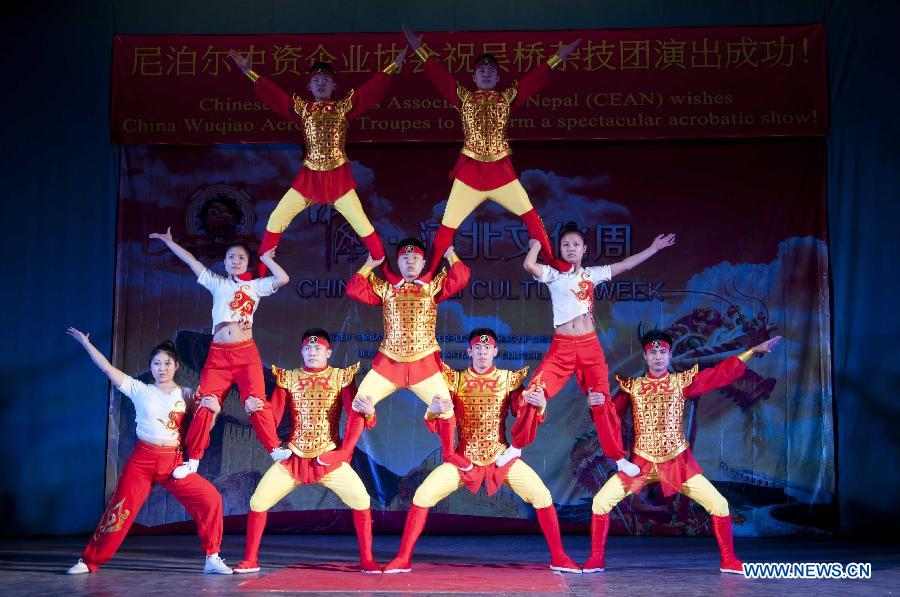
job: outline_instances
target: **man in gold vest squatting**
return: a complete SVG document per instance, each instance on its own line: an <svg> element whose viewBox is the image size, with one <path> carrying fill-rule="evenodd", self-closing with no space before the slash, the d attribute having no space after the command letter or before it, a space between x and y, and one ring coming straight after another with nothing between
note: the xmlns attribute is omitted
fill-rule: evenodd
<svg viewBox="0 0 900 597"><path fill-rule="evenodd" d="M443 270L428 283L419 279L425 264L424 244L417 239L409 238L400 241L397 247L397 267L403 278L393 285L377 277L371 270L383 261L369 256L365 265L351 278L346 287L347 296L366 304L382 306L384 335L379 350L372 362L372 367L359 386L358 394L374 405L401 388L408 388L428 405L436 397L450 407L440 417L437 426L442 448L446 454L451 454L450 461L460 463L465 460L452 454L456 423L450 393L442 372L440 349L436 339L437 305L463 289L469 281L470 270L455 254L452 246L447 249L445 256L451 265L450 270Z"/></svg>
<svg viewBox="0 0 900 597"><path fill-rule="evenodd" d="M721 557L720 572L743 574L742 563L734 553L731 518L727 501L704 476L691 451L684 432L683 420L685 400L728 385L744 375L746 361L755 356L770 352L781 340L780 336L767 340L736 356L729 357L714 367L699 372L697 364L685 372L669 373L672 339L667 333L654 330L640 338L647 369L647 375L630 378L617 377L622 392L614 401L621 415L627 405L627 395L631 401L634 429L633 461L640 469L640 473L633 478L619 472L606 483L595 496L592 503L591 554L583 568L585 573L599 572L605 569L604 552L609 526L609 513L614 506L628 495L639 492L646 483L659 482L666 496L678 492L696 501L710 514ZM606 400L601 396L597 401Z"/></svg>
<svg viewBox="0 0 900 597"><path fill-rule="evenodd" d="M311 204L331 204L342 214L359 237L369 253L377 257L384 257L383 245L363 209L355 189L356 185L345 150L348 122L371 108L380 101L389 87L389 75L399 71L407 52L405 47L392 63L357 89L351 89L338 101L330 99L337 88L334 70L330 64L318 61L310 68L308 86L314 101L308 101L297 95L289 95L269 79L258 74L250 68L250 59L232 50L229 55L241 70L253 83L257 97L281 117L302 126L305 149L304 161L290 188L270 215L262 242L258 250L260 255L279 245L281 234L286 230L293 218ZM259 276L265 275L265 266L260 264Z"/></svg>
<svg viewBox="0 0 900 597"><path fill-rule="evenodd" d="M469 337L471 366L462 371L455 371L444 365L444 375L449 385L458 422L459 441L454 462L445 455L445 462L431 472L416 491L407 518L398 554L384 569L385 574L411 572L411 559L415 544L425 525L430 508L464 485L474 494L484 485L489 496L495 494L504 483L526 502L533 506L551 554L550 568L557 571L581 573L580 567L571 560L563 549L557 515L550 492L532 468L517 456L501 467L496 460L508 448L505 422L508 411L518 418L511 433L523 446L533 440L536 426L543 422L546 400L542 388L523 391L523 384L528 367L515 371L496 369L493 363L498 353L496 334L492 329L481 328L472 331ZM429 407L426 417L431 432L438 432L442 421L439 417L450 409L450 405L434 399ZM537 409L537 417L520 417L529 408Z"/></svg>
<svg viewBox="0 0 900 597"><path fill-rule="evenodd" d="M562 272L570 271L571 265L555 257L544 225L519 180L509 157L512 153L507 138L510 113L521 106L547 83L550 72L565 60L580 43L579 39L562 48L545 63L531 70L519 81L513 81L507 88L497 91L500 65L494 55L484 54L478 58L472 78L477 90L472 91L458 82L439 59L431 58L420 37L404 26L403 30L410 46L424 63L424 71L441 94L460 114L464 138L462 152L449 176L453 182L440 227L436 233L426 276L434 273L442 253L452 242L456 229L485 200L490 199L521 218L531 237L541 243L543 257L549 265Z"/></svg>
<svg viewBox="0 0 900 597"><path fill-rule="evenodd" d="M264 474L250 500L244 560L234 568L235 574L259 572L258 552L267 517L267 511L300 485L318 483L332 490L353 512L353 519L360 548L360 570L365 573L380 573L381 569L372 556L372 521L369 495L362 481L349 464L356 444L364 428L372 428L375 424L375 411L371 402L355 397L354 377L359 369L358 363L344 369L329 366L328 361L332 354L330 337L325 330L315 328L305 331L302 340L303 368L290 370L272 366L277 385L270 399L277 426L287 406L292 417L289 449L294 453L288 459L276 463ZM263 408L262 399L250 398L247 402L247 411ZM343 439L338 436L342 408L348 415Z"/></svg>

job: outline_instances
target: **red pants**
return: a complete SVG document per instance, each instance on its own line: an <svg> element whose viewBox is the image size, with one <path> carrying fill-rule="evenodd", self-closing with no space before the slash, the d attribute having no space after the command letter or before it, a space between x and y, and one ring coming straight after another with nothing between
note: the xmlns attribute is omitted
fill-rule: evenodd
<svg viewBox="0 0 900 597"><path fill-rule="evenodd" d="M251 396L263 399L264 409L250 415L250 421L257 436L267 451L280 446L273 414L269 403L266 399L262 363L253 339L229 344L212 342L201 376L199 386L194 396L195 402L195 410L184 441L189 459L201 459L210 442L210 432L214 419L213 412L205 408L198 408L200 397L214 395L222 406L226 394L233 384L237 384L242 402Z"/></svg>
<svg viewBox="0 0 900 597"><path fill-rule="evenodd" d="M221 496L211 483L199 475L194 474L178 481L171 477L172 470L182 462L181 448L177 447L160 447L139 440L124 469L108 506L82 555L82 559L91 571L95 571L115 554L149 494L154 483L160 484L180 502L197 524L201 544L207 555L217 553L220 549L223 531L223 512Z"/></svg>
<svg viewBox="0 0 900 597"><path fill-rule="evenodd" d="M599 343L596 333L591 333L580 335L557 334L553 336L549 350L536 369L529 385L540 385L549 399L558 393L574 373L580 389L586 394L590 391L602 393L608 398L602 406L591 407L591 415L597 429L599 439L605 455L615 461L624 457L619 419L610 397L609 374L603 351Z"/></svg>

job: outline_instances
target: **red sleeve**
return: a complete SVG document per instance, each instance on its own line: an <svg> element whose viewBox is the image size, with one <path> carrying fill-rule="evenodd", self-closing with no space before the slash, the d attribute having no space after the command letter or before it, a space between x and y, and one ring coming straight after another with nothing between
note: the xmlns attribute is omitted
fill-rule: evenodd
<svg viewBox="0 0 900 597"><path fill-rule="evenodd" d="M341 390L343 406L348 416L347 422L341 442L340 451L343 455L344 459L348 461L352 457L353 451L363 431L367 426L367 422L365 417L352 409L352 400L356 393L354 384L350 384Z"/></svg>
<svg viewBox="0 0 900 597"><path fill-rule="evenodd" d="M529 71L519 82L517 95L511 107L514 110L524 105L527 99L539 91L549 80L551 69L548 63L545 62Z"/></svg>
<svg viewBox="0 0 900 597"><path fill-rule="evenodd" d="M453 295L465 288L468 283L470 275L470 269L462 261L456 261L451 267L443 282L441 289L435 296L435 302L439 303L448 299Z"/></svg>
<svg viewBox="0 0 900 597"><path fill-rule="evenodd" d="M691 385L684 389L684 398L694 398L712 390L727 386L742 376L745 370L745 365L737 356L733 356L726 359L717 365L699 372L693 379Z"/></svg>
<svg viewBox="0 0 900 597"><path fill-rule="evenodd" d="M353 108L346 118L353 119L370 109L381 100L388 89L390 82L390 76L383 72L378 72L364 84L355 90L353 98Z"/></svg>
<svg viewBox="0 0 900 597"><path fill-rule="evenodd" d="M269 400L275 422L276 429L282 420L284 414L287 398L287 390L277 386L269 398Z"/></svg>
<svg viewBox="0 0 900 597"><path fill-rule="evenodd" d="M457 80L450 73L442 62L434 58L430 58L424 62L424 70L427 76L443 97L457 109L461 107L461 103L457 94Z"/></svg>
<svg viewBox="0 0 900 597"><path fill-rule="evenodd" d="M377 412L368 418L355 411L352 407L352 402L358 392L354 383L351 383L341 390L341 395L343 407L348 417L348 424L351 417L356 416L365 421L365 429L371 429L375 427L377 416Z"/></svg>
<svg viewBox="0 0 900 597"><path fill-rule="evenodd" d="M628 395L625 391L620 391L612 400L617 414L619 418L623 417L626 410L629 405L630 400Z"/></svg>
<svg viewBox="0 0 900 597"><path fill-rule="evenodd" d="M346 285L346 293L348 297L369 305L380 305L382 302L381 298L375 293L371 284L367 278L357 272Z"/></svg>
<svg viewBox="0 0 900 597"><path fill-rule="evenodd" d="M518 411L515 423L511 431L512 442L513 448L522 449L531 444L536 438L538 426L545 421L545 414L541 413L538 408L530 404L524 404Z"/></svg>
<svg viewBox="0 0 900 597"><path fill-rule="evenodd" d="M294 101L292 97L285 92L276 84L267 78L260 76L254 85L254 90L258 98L277 114L287 120L299 122L300 118L294 110Z"/></svg>

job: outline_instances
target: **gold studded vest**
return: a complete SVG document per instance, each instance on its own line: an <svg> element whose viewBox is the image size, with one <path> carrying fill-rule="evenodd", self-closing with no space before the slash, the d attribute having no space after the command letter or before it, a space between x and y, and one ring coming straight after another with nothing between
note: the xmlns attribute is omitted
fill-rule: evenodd
<svg viewBox="0 0 900 597"><path fill-rule="evenodd" d="M296 455L305 458L313 458L327 451L335 449L340 442L339 427L342 406L341 399L341 390L352 382L359 369L359 363L344 369L328 367L319 372L309 372L302 369L287 370L273 366L272 371L276 378L276 386L288 390L292 419L291 436L288 446Z"/></svg>
<svg viewBox="0 0 900 597"><path fill-rule="evenodd" d="M689 447L684 431L683 421L685 401L683 390L690 385L699 368L696 364L690 370L657 378L646 376L631 378L616 377L621 389L631 396L634 430L634 453L651 462L660 463L673 459Z"/></svg>
<svg viewBox="0 0 900 597"><path fill-rule="evenodd" d="M460 113L464 138L464 145L461 153L478 161L489 162L497 161L512 153L507 140L507 132L512 104L517 94L518 88L516 82L513 85L501 92L492 91L470 91L461 85L457 85L457 94L461 102Z"/></svg>
<svg viewBox="0 0 900 597"><path fill-rule="evenodd" d="M442 270L429 284L418 284L404 281L402 285L396 288L373 274L369 274L369 279L375 293L383 300L383 316L384 336L379 351L397 362L412 362L440 350L435 335L437 316L435 296L440 291L447 274L446 270Z"/></svg>
<svg viewBox="0 0 900 597"><path fill-rule="evenodd" d="M459 433L464 455L475 464L481 466L490 464L507 448L506 439L505 419L509 404L509 394L520 388L527 374L528 367L515 371L495 369L485 374L479 374L470 368L462 371L455 371L444 365L443 373L451 392L457 397L458 409L456 414Z"/></svg>
<svg viewBox="0 0 900 597"><path fill-rule="evenodd" d="M312 170L323 171L334 169L349 161L344 150L347 135L348 123L347 116L352 108L353 90L340 101L307 102L298 96L294 96L294 110L301 117L304 133L306 154L304 160L304 166Z"/></svg>

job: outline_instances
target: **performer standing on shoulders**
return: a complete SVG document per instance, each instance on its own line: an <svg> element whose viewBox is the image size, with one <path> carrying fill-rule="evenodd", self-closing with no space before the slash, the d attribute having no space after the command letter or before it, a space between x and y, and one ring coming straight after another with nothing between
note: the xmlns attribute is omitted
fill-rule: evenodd
<svg viewBox="0 0 900 597"><path fill-rule="evenodd" d="M195 396L195 402L203 396L214 396L221 406L233 383L237 384L241 399L245 403L249 397L265 397L265 388L261 359L252 335L253 317L261 298L270 295L289 282L288 274L274 261L274 248L259 257L273 272L272 276L250 280L246 279L250 255L249 251L243 244L235 243L227 247L224 260L227 277L221 276L208 269L189 252L174 241L169 227L165 234L153 233L149 238L162 240L174 254L191 268L199 284L209 290L213 297L212 317L214 335ZM212 412L207 408L197 408L185 438L188 460L172 472L176 480L198 471L199 462L209 444L209 434L214 422ZM280 446L271 409L267 401L262 411L250 413L250 421L260 441L275 461L290 457L291 451Z"/></svg>
<svg viewBox="0 0 900 597"><path fill-rule="evenodd" d="M405 47L391 64L357 89L350 89L339 101L331 100L337 86L333 66L324 62L317 62L310 67L308 87L314 101L308 101L295 94L290 96L268 78L259 75L250 68L250 61L233 50L229 54L240 70L253 82L256 95L279 116L302 126L306 152L302 166L291 186L270 215L259 251L261 255L278 246L281 236L295 216L311 204L332 204L344 217L360 238L367 251L377 259L385 256L382 244L364 211L356 190L356 185L345 150L348 122L370 109L381 100L389 86L389 76L399 71L409 49ZM259 268L260 276L265 274L264 264Z"/></svg>
<svg viewBox="0 0 900 597"><path fill-rule="evenodd" d="M528 72L520 81L514 81L506 88L498 92L499 72L497 58L487 53L478 58L472 78L477 90L471 91L456 80L439 60L429 57L421 38L404 25L403 31L409 45L423 61L426 74L441 94L460 114L464 139L460 157L449 175L453 182L440 227L435 236L431 259L426 270L429 276L436 270L440 256L452 243L456 229L485 200L490 199L521 218L532 238L540 242L545 260L559 271L568 271L571 266L563 260L555 259L545 227L516 174L509 157L512 153L507 138L510 115L512 111L524 105L528 98L539 91L549 80L550 71L566 60L581 42L580 38L562 48L545 63Z"/></svg>
<svg viewBox="0 0 900 597"><path fill-rule="evenodd" d="M355 396L354 377L359 369L358 363L344 369L331 367L327 361L332 356L331 339L325 330L315 328L304 331L301 351L304 368L290 370L272 366L276 380L276 387L270 400L277 424L288 406L292 420L289 447L292 454L287 460L274 463L263 476L251 498L247 527L246 550L244 558L234 569L235 573L259 572L258 551L267 518L267 511L300 485L316 483L331 489L352 511L360 552L360 570L365 573L382 573L372 554L372 520L369 495L359 476L349 465L354 448L365 427L372 428L375 424L375 410L370 401ZM264 407L266 401L251 397L247 402L248 411L257 412ZM343 439L338 435L342 408L348 415Z"/></svg>
<svg viewBox="0 0 900 597"><path fill-rule="evenodd" d="M648 248L619 262L599 267L582 267L582 261L586 253L585 237L575 222L568 222L560 236L560 256L572 268L564 273L549 265L541 265L536 262L540 246L533 239L524 263L524 269L538 281L547 285L550 291L555 331L549 350L532 377L528 387L542 387L549 399L557 394L574 373L580 389L591 399L600 396L610 396L607 364L595 330L593 311L596 286L641 264L660 250L675 244L675 235L658 236ZM615 461L619 470L635 476L638 468L625 458L618 416L610 403L589 407L605 455ZM501 460L518 455L523 446L514 444Z"/></svg>
<svg viewBox="0 0 900 597"><path fill-rule="evenodd" d="M453 409L458 413L459 446L441 444L444 450L451 449L456 457L455 461L444 454L445 462L430 473L416 491L407 518L398 554L385 568L385 573L411 572L411 559L415 544L424 528L430 508L464 485L475 495L484 483L488 496L494 495L504 483L526 502L533 506L551 553L550 569L580 574L581 570L566 554L562 544L557 516L550 492L535 472L521 459L515 458L500 467L495 460L507 447L505 419L509 411L516 417L527 404L539 411L539 417L528 422L536 426L543 421L543 413L546 402L542 388L522 392L522 384L527 373L527 367L516 371L497 369L493 363L498 352L496 335L492 329L480 328L470 332L468 353L471 358L471 366L462 371L455 371L444 365L444 373L453 397L453 405L434 399L429 407L426 419L432 432L440 432L442 423L447 420L440 417ZM534 433L517 419L512 435Z"/></svg>
<svg viewBox="0 0 900 597"><path fill-rule="evenodd" d="M369 256L365 265L351 278L346 287L347 296L366 304L382 306L384 334L379 350L372 362L372 368L366 375L360 385L358 395L376 404L400 388L408 388L428 405L436 397L448 405L452 404L449 390L441 371L440 347L436 341L437 305L463 289L469 281L470 270L455 254L451 245L443 255L450 263L450 271L443 270L429 282L419 280L425 264L425 246L417 239L409 238L401 241L397 248L398 270L403 277L395 286L379 278L371 271L383 261ZM455 435L455 420L451 406L442 416L438 431L442 447L452 462L463 462L453 454L452 439Z"/></svg>
<svg viewBox="0 0 900 597"><path fill-rule="evenodd" d="M117 389L131 399L134 404L137 442L123 470L106 510L79 561L68 570L68 574L82 574L95 571L112 557L119 548L155 483L160 484L180 502L196 523L202 546L206 554L204 574L232 574L231 570L219 556L223 532L222 497L211 483L198 475L180 480L173 479L170 474L181 461L181 427L190 391L175 384L174 376L179 366L179 359L173 343L166 341L152 350L149 365L155 383L147 385L116 368L90 342L89 335L70 327L67 331L87 352L94 364L107 376ZM214 397L205 396L198 402L215 418L221 408Z"/></svg>
<svg viewBox="0 0 900 597"><path fill-rule="evenodd" d="M742 563L734 553L731 518L727 501L702 474L702 470L694 458L684 432L683 419L685 400L728 385L741 377L750 358L770 352L781 341L781 335L765 341L738 355L729 357L714 367L700 371L697 365L684 372L669 373L672 338L663 332L651 331L641 338L647 369L647 375L632 378L616 376L623 393L616 397L616 408L623 412L630 396L634 422L634 459L641 472L633 478L620 473L610 479L595 496L592 503L591 556L584 566L585 573L605 570L604 550L609 527L609 513L614 506L628 495L639 492L645 484L659 482L666 496L678 492L696 501L710 514L721 557L720 572L743 574ZM604 398L591 398L591 405L610 404Z"/></svg>

